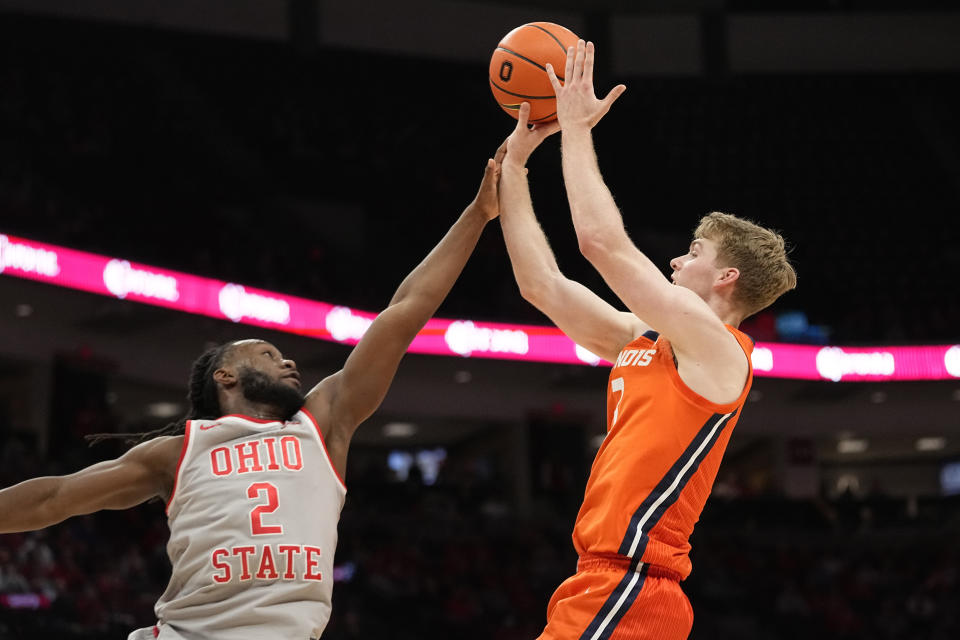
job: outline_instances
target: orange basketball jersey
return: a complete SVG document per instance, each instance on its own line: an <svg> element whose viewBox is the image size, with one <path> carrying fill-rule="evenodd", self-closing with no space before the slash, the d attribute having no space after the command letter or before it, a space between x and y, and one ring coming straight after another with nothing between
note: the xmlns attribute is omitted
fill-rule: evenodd
<svg viewBox="0 0 960 640"><path fill-rule="evenodd" d="M670 342L651 330L624 347L612 368L608 386L607 433L593 463L582 506L574 528L573 541L579 556L625 556L634 571L640 571L647 565L668 571L683 580L691 571L688 540L706 502L730 436L752 384L752 366L743 390L735 402L722 405L710 402L687 387L678 374ZM730 325L726 326L741 345L749 361L754 346L750 338Z"/></svg>

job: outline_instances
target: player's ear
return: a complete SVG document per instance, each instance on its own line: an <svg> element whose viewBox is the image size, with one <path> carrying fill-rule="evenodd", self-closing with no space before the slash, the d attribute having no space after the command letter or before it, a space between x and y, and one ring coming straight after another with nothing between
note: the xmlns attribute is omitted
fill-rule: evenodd
<svg viewBox="0 0 960 640"><path fill-rule="evenodd" d="M237 377L232 367L221 367L216 370L213 375L215 382L225 387L231 387L237 383Z"/></svg>
<svg viewBox="0 0 960 640"><path fill-rule="evenodd" d="M717 284L721 286L732 286L739 278L740 273L738 269L734 267L727 267L722 269L717 281Z"/></svg>

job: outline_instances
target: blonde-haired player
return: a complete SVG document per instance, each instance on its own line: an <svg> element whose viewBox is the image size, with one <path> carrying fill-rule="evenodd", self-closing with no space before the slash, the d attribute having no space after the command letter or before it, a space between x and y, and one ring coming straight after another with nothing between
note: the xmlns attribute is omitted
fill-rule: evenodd
<svg viewBox="0 0 960 640"><path fill-rule="evenodd" d="M779 234L731 215L713 212L701 220L686 253L672 260L670 281L628 238L618 209L600 173L590 132L625 89L621 84L602 100L596 98L593 86L593 45L581 41L568 51L563 85L548 65L548 73L558 98L558 122L528 128L529 105L523 105L516 129L508 139L501 177L501 225L521 293L578 344L613 363L608 385L607 434L595 458L572 536L579 558L577 573L560 585L549 603L542 640L679 640L689 635L693 612L679 584L691 571L688 539L705 504L731 432L741 412L752 382L752 341L736 326L796 285L796 277ZM581 251L630 311L620 312L583 286L564 277L534 216L524 167L529 156L544 138L562 129L562 164L568 199Z"/></svg>

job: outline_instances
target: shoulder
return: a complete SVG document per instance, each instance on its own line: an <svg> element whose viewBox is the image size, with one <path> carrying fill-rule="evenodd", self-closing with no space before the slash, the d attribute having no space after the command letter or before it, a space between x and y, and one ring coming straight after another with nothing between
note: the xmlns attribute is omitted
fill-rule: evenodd
<svg viewBox="0 0 960 640"><path fill-rule="evenodd" d="M669 340L675 352L703 363L720 365L736 360L742 360L743 350L731 326L726 324L708 303L692 290L677 285L674 292L674 313L669 323L656 329Z"/></svg>
<svg viewBox="0 0 960 640"><path fill-rule="evenodd" d="M686 357L692 358L708 367L718 367L725 370L732 366L737 369L746 369L745 348L741 343L734 331L718 320L703 323L695 339L688 339L680 344L675 340L671 340L674 350Z"/></svg>
<svg viewBox="0 0 960 640"><path fill-rule="evenodd" d="M138 444L129 450L126 455L129 457L142 458L168 455L173 451L179 452L185 439L185 435L159 436Z"/></svg>
<svg viewBox="0 0 960 640"><path fill-rule="evenodd" d="M128 451L123 457L133 463L140 464L148 468L161 473L172 475L179 461L185 440L185 435L160 436L139 444Z"/></svg>
<svg viewBox="0 0 960 640"><path fill-rule="evenodd" d="M306 394L303 408L310 416L325 437L329 434L332 421L332 408L342 386L343 372L341 370L328 376L321 381Z"/></svg>

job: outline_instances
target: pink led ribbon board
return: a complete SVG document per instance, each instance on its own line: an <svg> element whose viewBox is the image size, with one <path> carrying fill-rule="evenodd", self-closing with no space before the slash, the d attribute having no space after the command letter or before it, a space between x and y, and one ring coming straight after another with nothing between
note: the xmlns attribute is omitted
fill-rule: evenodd
<svg viewBox="0 0 960 640"><path fill-rule="evenodd" d="M0 234L0 275L34 280L59 286L220 319L352 345L360 339L377 314L169 270ZM798 379L843 381L934 380L960 378L960 345L909 347L864 347L814 346L760 342L752 354L756 376ZM411 344L409 352L437 355L562 363L593 366L610 364L578 346L555 327L480 322L471 320L432 318Z"/></svg>

